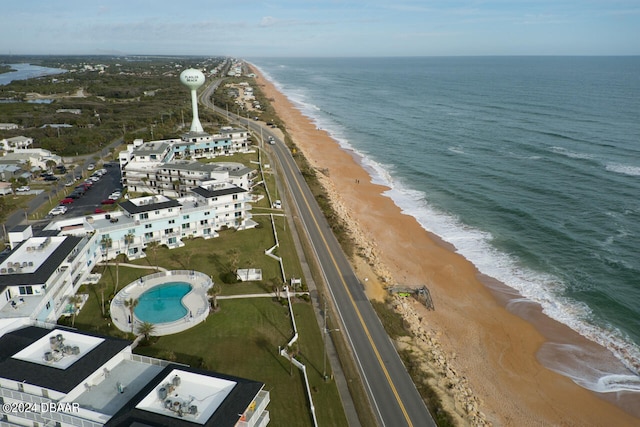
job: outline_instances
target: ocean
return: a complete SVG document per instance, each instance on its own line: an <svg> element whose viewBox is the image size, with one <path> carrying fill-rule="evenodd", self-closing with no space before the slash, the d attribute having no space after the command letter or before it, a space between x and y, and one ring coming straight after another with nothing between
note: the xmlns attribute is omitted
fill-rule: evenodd
<svg viewBox="0 0 640 427"><path fill-rule="evenodd" d="M517 290L523 297L541 304L545 313L593 341L609 348L624 365L623 369L589 368L587 359L573 361L572 365L551 367L596 392L640 391L640 172L640 57L414 57L410 58L252 58L248 59L320 128L329 132L343 147L359 154L373 181L391 188L386 194L406 213L415 217L425 229L451 243L482 272Z"/></svg>

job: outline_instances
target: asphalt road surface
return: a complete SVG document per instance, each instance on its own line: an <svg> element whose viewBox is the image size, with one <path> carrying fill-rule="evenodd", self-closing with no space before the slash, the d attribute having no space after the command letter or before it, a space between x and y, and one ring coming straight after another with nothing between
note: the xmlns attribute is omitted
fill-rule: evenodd
<svg viewBox="0 0 640 427"><path fill-rule="evenodd" d="M281 140L267 128L244 118L239 118L239 122L266 138L271 135L275 140L275 145L267 145L279 162L284 173L283 179L290 192L293 203L303 225L314 250L332 298L340 317L340 332L344 334L351 346L371 404L381 426L436 426L436 425L393 345L366 296L362 285L355 274L295 163L289 150ZM223 114L227 112L212 105L209 99L212 88L207 88L200 99L204 105Z"/></svg>

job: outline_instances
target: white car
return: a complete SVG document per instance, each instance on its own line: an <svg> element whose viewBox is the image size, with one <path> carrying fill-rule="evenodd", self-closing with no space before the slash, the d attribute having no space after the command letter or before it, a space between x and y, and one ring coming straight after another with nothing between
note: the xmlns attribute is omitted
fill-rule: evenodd
<svg viewBox="0 0 640 427"><path fill-rule="evenodd" d="M101 173L101 175L107 174L107 170L103 168L97 171Z"/></svg>
<svg viewBox="0 0 640 427"><path fill-rule="evenodd" d="M121 193L117 191L114 191L109 197L110 198L108 199L117 200L121 197Z"/></svg>
<svg viewBox="0 0 640 427"><path fill-rule="evenodd" d="M95 169L95 165L92 163L88 165L87 168L89 170L93 170Z"/></svg>
<svg viewBox="0 0 640 427"><path fill-rule="evenodd" d="M61 206L58 206L49 211L49 215L55 216L65 214L67 211L68 210L66 206L65 206L59 205Z"/></svg>
<svg viewBox="0 0 640 427"><path fill-rule="evenodd" d="M282 207L282 205L281 200L275 200L273 204L273 208L277 209L281 209Z"/></svg>
<svg viewBox="0 0 640 427"><path fill-rule="evenodd" d="M18 188L15 190L18 192L25 192L30 191L30 187L28 186L22 186Z"/></svg>

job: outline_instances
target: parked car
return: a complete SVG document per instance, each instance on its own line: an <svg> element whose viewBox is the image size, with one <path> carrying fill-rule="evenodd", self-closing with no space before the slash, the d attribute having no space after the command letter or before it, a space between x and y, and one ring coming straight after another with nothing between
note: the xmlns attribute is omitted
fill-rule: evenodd
<svg viewBox="0 0 640 427"><path fill-rule="evenodd" d="M60 215L61 215L67 212L67 207L65 206L59 205L61 206L58 206L49 211L49 215L55 216Z"/></svg>
<svg viewBox="0 0 640 427"><path fill-rule="evenodd" d="M273 208L277 209L281 209L282 207L281 200L275 200L273 204Z"/></svg>
<svg viewBox="0 0 640 427"><path fill-rule="evenodd" d="M117 201L113 199L106 199L102 201L101 204L106 205L110 205L115 203Z"/></svg>
<svg viewBox="0 0 640 427"><path fill-rule="evenodd" d="M89 170L94 170L95 168L95 164L92 163L88 165L87 168Z"/></svg>
<svg viewBox="0 0 640 427"><path fill-rule="evenodd" d="M74 181L67 181L65 184L66 187L70 187L74 185Z"/></svg>
<svg viewBox="0 0 640 427"><path fill-rule="evenodd" d="M106 213L107 211L103 209L99 208L96 208L94 211L95 215L96 214Z"/></svg>
<svg viewBox="0 0 640 427"><path fill-rule="evenodd" d="M108 198L110 199L117 200L121 197L121 193L116 191L117 192L113 192Z"/></svg>
<svg viewBox="0 0 640 427"><path fill-rule="evenodd" d="M18 188L15 190L18 192L25 192L30 191L30 187L28 186L22 186Z"/></svg>
<svg viewBox="0 0 640 427"><path fill-rule="evenodd" d="M48 175L44 177L44 181L58 181L58 177L52 175Z"/></svg>
<svg viewBox="0 0 640 427"><path fill-rule="evenodd" d="M62 199L60 202L61 205L72 204L74 201L74 199L70 197L69 197Z"/></svg>

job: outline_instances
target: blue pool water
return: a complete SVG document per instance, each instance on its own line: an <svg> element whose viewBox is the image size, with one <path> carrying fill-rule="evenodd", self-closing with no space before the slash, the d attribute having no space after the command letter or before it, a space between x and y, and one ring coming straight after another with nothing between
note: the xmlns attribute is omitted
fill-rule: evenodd
<svg viewBox="0 0 640 427"><path fill-rule="evenodd" d="M144 322L157 323L165 323L174 321L182 318L187 315L188 310L181 302L182 298L191 290L191 285L185 282L172 282L157 286L145 292L139 297L139 301L134 311L136 317Z"/></svg>

